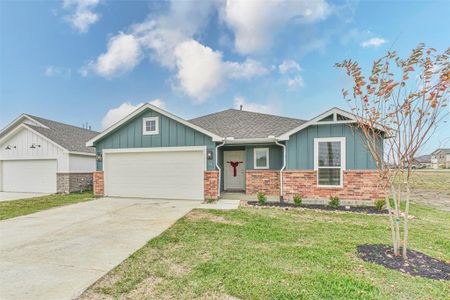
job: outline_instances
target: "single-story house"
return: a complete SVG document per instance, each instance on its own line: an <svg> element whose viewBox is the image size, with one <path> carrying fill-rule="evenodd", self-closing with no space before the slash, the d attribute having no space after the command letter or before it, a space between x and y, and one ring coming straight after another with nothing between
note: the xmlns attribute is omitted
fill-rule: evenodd
<svg viewBox="0 0 450 300"><path fill-rule="evenodd" d="M431 162L432 166L434 169L443 168L450 168L450 148L440 148L431 153Z"/></svg>
<svg viewBox="0 0 450 300"><path fill-rule="evenodd" d="M97 161L97 170L94 174L94 193L98 195L133 197L181 199L193 199L218 198L223 191L241 192L251 196L260 192L290 199L297 193L306 199L327 199L331 195L350 200L373 200L384 196L384 190L381 186L375 164L354 124L355 116L341 109L333 108L308 121L304 120L233 109L218 112L190 120L185 120L151 104L145 104L89 141L87 145L96 149Z"/></svg>
<svg viewBox="0 0 450 300"><path fill-rule="evenodd" d="M0 132L0 191L11 192L58 193L67 193L87 188L92 182L92 173L96 170L95 150L86 146L86 142L98 134L97 132L26 114L22 114Z"/></svg>
<svg viewBox="0 0 450 300"><path fill-rule="evenodd" d="M413 163L413 167L418 168L430 168L432 167L431 160L431 155L422 155L415 158L414 159Z"/></svg>

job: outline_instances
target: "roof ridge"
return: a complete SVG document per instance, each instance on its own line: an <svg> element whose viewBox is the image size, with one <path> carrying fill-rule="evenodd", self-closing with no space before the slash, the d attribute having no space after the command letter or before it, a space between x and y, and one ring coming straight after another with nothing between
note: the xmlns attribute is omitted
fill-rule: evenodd
<svg viewBox="0 0 450 300"><path fill-rule="evenodd" d="M187 121L191 121L199 119L204 117L208 117L228 111L232 111L249 113L267 116L282 118L298 121L301 121L306 122L307 120L297 118L289 117L278 115L265 113L250 111L246 110L242 110L233 108L229 108L221 111L208 114L201 116L189 120Z"/></svg>
<svg viewBox="0 0 450 300"><path fill-rule="evenodd" d="M88 129L73 125L54 120L48 119L41 117L25 113L23 114L30 117L43 120L51 122L60 124L65 126L69 126L74 128L86 131L94 133L100 133L96 131ZM39 121L38 119L37 121Z"/></svg>

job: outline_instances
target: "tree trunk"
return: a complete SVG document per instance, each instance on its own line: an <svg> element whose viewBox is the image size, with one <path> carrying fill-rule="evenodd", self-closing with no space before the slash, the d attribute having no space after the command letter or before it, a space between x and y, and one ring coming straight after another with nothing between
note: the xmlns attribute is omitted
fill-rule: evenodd
<svg viewBox="0 0 450 300"><path fill-rule="evenodd" d="M394 186L392 193L394 201L394 206L395 222L395 244L396 246L394 250L394 255L399 255L400 235L400 230L399 221L398 221L400 217L399 209L399 205L398 196L399 196L397 191Z"/></svg>
<svg viewBox="0 0 450 300"><path fill-rule="evenodd" d="M386 206L388 210L390 227L391 227L391 231L393 246L395 256L396 255L398 255L397 252L398 246L396 242L396 237L394 225L394 222L392 214L393 214L390 202L389 196L386 196L385 198Z"/></svg>
<svg viewBox="0 0 450 300"><path fill-rule="evenodd" d="M407 255L408 237L408 233L409 229L408 224L409 204L410 200L410 190L409 183L406 183L406 203L404 215L404 234L402 254L403 259L407 259Z"/></svg>

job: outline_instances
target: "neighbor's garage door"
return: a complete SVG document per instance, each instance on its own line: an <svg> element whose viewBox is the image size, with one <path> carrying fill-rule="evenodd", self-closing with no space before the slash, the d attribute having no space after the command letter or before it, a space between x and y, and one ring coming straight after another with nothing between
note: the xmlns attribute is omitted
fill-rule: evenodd
<svg viewBox="0 0 450 300"><path fill-rule="evenodd" d="M56 160L13 160L9 161L2 161L2 190L6 192L24 192L47 193L56 193L56 182L57 164Z"/></svg>
<svg viewBox="0 0 450 300"><path fill-rule="evenodd" d="M170 199L188 199L201 200L204 198L203 193L205 162L205 155L203 151L195 150L197 151L169 151L147 152L135 152L105 153L104 157L105 187L105 195L109 196L130 197L157 198Z"/></svg>

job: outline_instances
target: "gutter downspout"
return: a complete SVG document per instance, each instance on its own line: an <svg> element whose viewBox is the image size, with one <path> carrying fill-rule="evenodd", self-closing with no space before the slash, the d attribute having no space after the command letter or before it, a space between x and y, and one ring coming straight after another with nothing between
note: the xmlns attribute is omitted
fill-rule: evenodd
<svg viewBox="0 0 450 300"><path fill-rule="evenodd" d="M280 202L284 202L283 195L283 172L286 166L286 145L279 143L278 140L275 140L275 144L282 147L283 149L283 165L280 171Z"/></svg>
<svg viewBox="0 0 450 300"><path fill-rule="evenodd" d="M219 171L218 178L218 198L220 197L221 187L221 173L222 171L218 163L218 148L223 146L225 144L225 140L223 140L223 142L215 147L215 157L216 167Z"/></svg>

